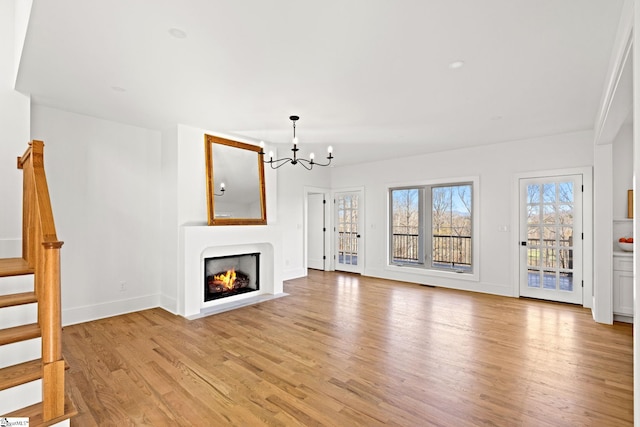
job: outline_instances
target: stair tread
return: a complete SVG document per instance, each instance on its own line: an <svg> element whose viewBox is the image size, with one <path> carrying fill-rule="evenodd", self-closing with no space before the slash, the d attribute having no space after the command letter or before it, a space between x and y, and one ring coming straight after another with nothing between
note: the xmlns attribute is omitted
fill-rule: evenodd
<svg viewBox="0 0 640 427"><path fill-rule="evenodd" d="M26 261L22 258L0 258L0 277L17 276L21 275L34 274L34 268L30 267Z"/></svg>
<svg viewBox="0 0 640 427"><path fill-rule="evenodd" d="M40 379L42 376L42 359L36 359L30 361L24 362L16 365L10 366L0 369L0 390L3 390Z"/></svg>
<svg viewBox="0 0 640 427"><path fill-rule="evenodd" d="M43 421L42 408L42 404L40 403L26 407L2 416L6 417L29 417L29 427L46 427L55 424L75 416L78 412L75 406L69 396L65 393L65 401L64 414L61 416L51 420Z"/></svg>
<svg viewBox="0 0 640 427"><path fill-rule="evenodd" d="M25 293L20 293L4 295L0 295L0 308L20 305L34 303L38 302L36 296L34 292L23 292Z"/></svg>
<svg viewBox="0 0 640 427"><path fill-rule="evenodd" d="M3 390L33 381L42 378L43 369L42 364L42 359L33 359L35 360L28 361L18 364L1 368L0 369L0 390ZM70 369L65 360L65 370Z"/></svg>
<svg viewBox="0 0 640 427"><path fill-rule="evenodd" d="M36 324L27 324L19 326L0 330L0 345L4 345L27 340L40 337L41 335L40 327Z"/></svg>

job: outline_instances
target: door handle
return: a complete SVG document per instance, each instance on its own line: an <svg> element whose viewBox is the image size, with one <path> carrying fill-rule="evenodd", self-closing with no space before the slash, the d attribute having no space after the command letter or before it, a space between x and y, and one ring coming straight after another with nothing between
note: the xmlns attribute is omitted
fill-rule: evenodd
<svg viewBox="0 0 640 427"><path fill-rule="evenodd" d="M356 237L359 238L362 236L359 234L357 234Z"/></svg>
<svg viewBox="0 0 640 427"><path fill-rule="evenodd" d="M527 242L526 241L522 241L521 244L521 246L527 246Z"/></svg>

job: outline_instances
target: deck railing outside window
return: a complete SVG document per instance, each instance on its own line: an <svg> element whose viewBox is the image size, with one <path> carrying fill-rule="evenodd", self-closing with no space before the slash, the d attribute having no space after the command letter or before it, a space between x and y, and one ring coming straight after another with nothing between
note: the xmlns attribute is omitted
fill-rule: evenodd
<svg viewBox="0 0 640 427"><path fill-rule="evenodd" d="M338 251L342 253L357 253L357 232L338 232Z"/></svg>
<svg viewBox="0 0 640 427"><path fill-rule="evenodd" d="M418 234L399 234L393 233L393 260L398 261L419 262L419 260Z"/></svg>
<svg viewBox="0 0 640 427"><path fill-rule="evenodd" d="M556 240L552 238L550 239L542 239L542 246L540 238L528 238L527 242L528 256L528 266L534 266L567 269L573 269L573 238L558 240L559 246L556 246Z"/></svg>
<svg viewBox="0 0 640 427"><path fill-rule="evenodd" d="M471 266L471 236L439 235L434 235L432 242L433 264L448 264L454 266Z"/></svg>
<svg viewBox="0 0 640 427"><path fill-rule="evenodd" d="M471 236L441 235L432 235L432 251L433 257L432 262L434 265L439 264L444 264L454 266L471 266ZM419 234L399 234L393 234L392 258L394 262L398 261L403 262L422 262L419 258Z"/></svg>

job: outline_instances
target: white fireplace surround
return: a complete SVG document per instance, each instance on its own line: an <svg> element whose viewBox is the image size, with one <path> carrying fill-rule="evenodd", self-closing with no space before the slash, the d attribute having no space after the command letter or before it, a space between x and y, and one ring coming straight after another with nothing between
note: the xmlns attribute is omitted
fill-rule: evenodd
<svg viewBox="0 0 640 427"><path fill-rule="evenodd" d="M181 227L181 249L183 256L180 264L180 276L185 279L178 289L178 313L184 317L191 318L198 317L216 307L231 303L239 305L244 301L255 301L256 296L283 296L282 270L281 266L282 252L280 233L272 226L218 226L186 225ZM245 254L260 253L260 287L258 291L206 302L204 300L204 258Z"/></svg>

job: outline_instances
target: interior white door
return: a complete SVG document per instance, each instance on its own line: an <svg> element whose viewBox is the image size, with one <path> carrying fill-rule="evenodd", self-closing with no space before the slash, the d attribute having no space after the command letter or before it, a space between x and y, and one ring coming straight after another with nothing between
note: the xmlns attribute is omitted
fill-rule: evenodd
<svg viewBox="0 0 640 427"><path fill-rule="evenodd" d="M335 261L335 270L351 272L362 274L363 270L363 257L362 236L363 225L362 204L362 191L356 191L354 192L341 192L335 193L334 203L335 203Z"/></svg>
<svg viewBox="0 0 640 427"><path fill-rule="evenodd" d="M309 193L307 199L307 267L314 269L325 270L325 238L324 238L326 227L325 222L324 207L325 201L324 194L320 193Z"/></svg>
<svg viewBox="0 0 640 427"><path fill-rule="evenodd" d="M541 178L520 179L520 296L578 304L583 302L582 262L583 258L582 205L582 174Z"/></svg>

